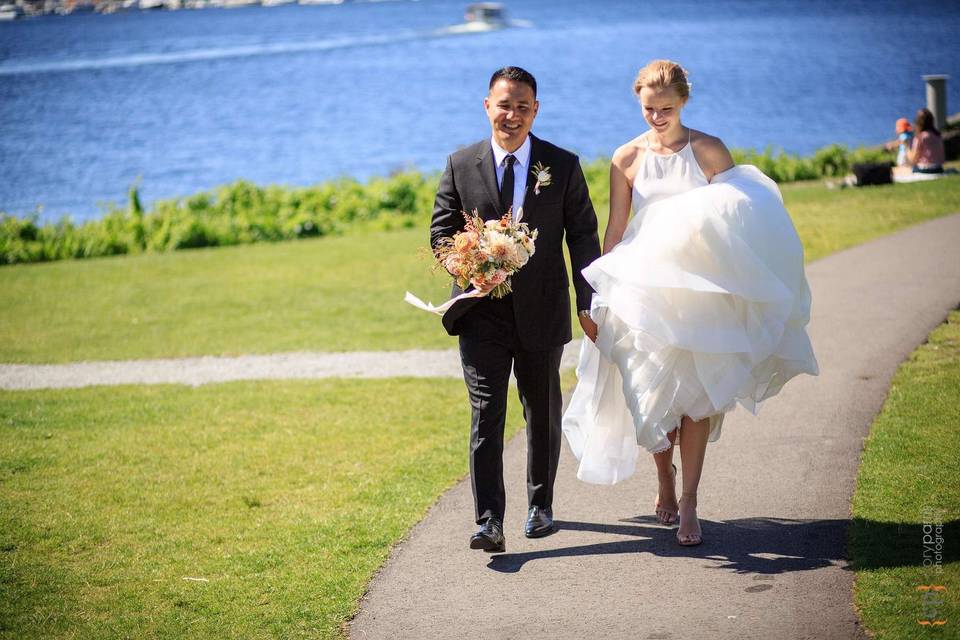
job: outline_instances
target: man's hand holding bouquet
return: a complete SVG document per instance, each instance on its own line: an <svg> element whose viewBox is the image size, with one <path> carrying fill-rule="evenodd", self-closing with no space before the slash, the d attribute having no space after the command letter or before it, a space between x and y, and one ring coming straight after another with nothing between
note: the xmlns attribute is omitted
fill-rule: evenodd
<svg viewBox="0 0 960 640"><path fill-rule="evenodd" d="M515 221L510 210L501 219L484 221L475 211L471 214L464 213L466 223L464 229L451 237L442 239L434 252L436 267L443 268L455 278L459 287L464 290L472 285L472 289L438 307L423 302L407 291L405 301L421 309L442 315L457 300L488 295L498 299L512 292L510 277L526 264L535 251L536 230L531 232L527 223L522 222L522 208Z"/></svg>

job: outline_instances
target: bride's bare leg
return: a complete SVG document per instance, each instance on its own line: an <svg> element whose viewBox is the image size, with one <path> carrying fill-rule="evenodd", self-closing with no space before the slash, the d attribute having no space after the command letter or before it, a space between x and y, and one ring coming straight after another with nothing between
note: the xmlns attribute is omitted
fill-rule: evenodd
<svg viewBox="0 0 960 640"><path fill-rule="evenodd" d="M655 511L657 519L661 524L672 524L677 521L678 513L678 504L676 496L676 475L673 463L674 444L677 438L677 429L668 434L671 445L667 450L653 455L656 466L659 486L658 493L655 503Z"/></svg>
<svg viewBox="0 0 960 640"><path fill-rule="evenodd" d="M696 422L685 416L682 421L679 437L682 475L682 494L679 503L679 520L680 524L677 534L680 543L686 545L700 544L701 538L701 530L696 512L698 487L702 471L709 431L709 418Z"/></svg>

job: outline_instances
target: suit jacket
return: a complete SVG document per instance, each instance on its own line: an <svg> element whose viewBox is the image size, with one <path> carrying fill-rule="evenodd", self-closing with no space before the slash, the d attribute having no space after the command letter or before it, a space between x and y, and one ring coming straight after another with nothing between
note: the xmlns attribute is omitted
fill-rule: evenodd
<svg viewBox="0 0 960 640"><path fill-rule="evenodd" d="M577 156L550 143L531 135L530 167L541 162L551 173L551 184L534 193L535 177L529 174L523 205L523 221L538 232L534 254L526 265L512 276L512 303L519 340L524 349L533 351L550 349L571 340L569 285L562 247L565 236L571 260L577 310L589 309L593 291L580 272L600 255L596 216L589 196L587 184ZM437 191L430 232L432 248L436 248L439 238L452 236L465 227L463 212L471 213L475 208L484 220L502 218L493 150L489 138L456 152L449 157ZM449 334L458 335L458 322L479 300L470 299L457 304L444 315L443 322ZM459 295L462 291L454 282L452 296Z"/></svg>

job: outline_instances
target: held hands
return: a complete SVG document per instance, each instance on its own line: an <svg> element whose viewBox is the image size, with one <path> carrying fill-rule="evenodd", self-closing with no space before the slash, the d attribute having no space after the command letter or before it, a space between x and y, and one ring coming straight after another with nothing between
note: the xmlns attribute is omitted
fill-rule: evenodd
<svg viewBox="0 0 960 640"><path fill-rule="evenodd" d="M585 334L592 342L596 342L598 334L598 326L589 315L578 315L579 322Z"/></svg>

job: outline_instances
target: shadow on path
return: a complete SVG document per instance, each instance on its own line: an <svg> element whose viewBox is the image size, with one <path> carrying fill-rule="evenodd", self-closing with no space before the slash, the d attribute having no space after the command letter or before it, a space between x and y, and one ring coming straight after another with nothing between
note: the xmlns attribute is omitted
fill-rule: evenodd
<svg viewBox="0 0 960 640"><path fill-rule="evenodd" d="M797 520L770 518L751 518L717 522L700 519L704 543L695 547L680 547L675 540L676 529L657 524L654 516L638 516L620 521L627 524L610 524L570 521L555 521L560 531L585 531L618 536L630 536L634 539L512 554L508 553L493 556L487 566L492 570L504 573L518 573L527 562L544 559L595 555L648 553L663 557L692 557L718 562L713 568L726 569L742 574L775 574L816 569L835 564L846 570L902 566L922 566L924 561L924 533L940 535L942 541L960 538L960 521L944 522L930 530L922 524L882 522L861 519ZM942 563L960 561L960 549L942 544ZM852 526L850 536L856 567L848 560L848 529Z"/></svg>
<svg viewBox="0 0 960 640"><path fill-rule="evenodd" d="M753 518L725 521L700 520L704 543L694 547L680 547L675 540L676 529L660 526L652 516L638 516L620 522L636 524L609 524L569 521L557 521L560 536L565 531L586 531L629 537L633 539L514 554L506 553L493 556L487 566L497 572L518 573L525 564L534 560L592 555L648 553L663 557L686 557L701 558L720 563L715 568L732 570L737 573L775 574L816 569L835 564L847 569L846 536L850 520L793 520L769 518Z"/></svg>

